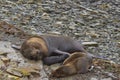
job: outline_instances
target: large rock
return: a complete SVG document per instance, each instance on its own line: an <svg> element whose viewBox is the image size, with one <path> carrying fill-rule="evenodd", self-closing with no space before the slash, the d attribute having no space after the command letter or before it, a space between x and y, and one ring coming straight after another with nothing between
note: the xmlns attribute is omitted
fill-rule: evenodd
<svg viewBox="0 0 120 80"><path fill-rule="evenodd" d="M22 80L27 80L25 79L23 79L22 76L26 77L27 78L27 76L31 76L29 77L33 80L48 80L48 78L44 70L43 66L42 61L35 61L29 60L23 57L19 52L20 51L16 51L11 47L11 43L6 41L0 41L0 54L2 55L0 55L2 62L1 60L2 64L3 65L4 65L4 67L6 66L6 70L7 74L11 75L12 76L20 77ZM5 65L3 64L6 64L6 60L7 61L7 65ZM5 72L4 74L6 74ZM7 80L7 77L6 78Z"/></svg>

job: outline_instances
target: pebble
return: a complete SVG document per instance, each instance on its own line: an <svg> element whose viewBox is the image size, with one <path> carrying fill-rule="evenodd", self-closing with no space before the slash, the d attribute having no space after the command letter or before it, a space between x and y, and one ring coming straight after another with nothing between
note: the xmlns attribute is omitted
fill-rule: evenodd
<svg viewBox="0 0 120 80"><path fill-rule="evenodd" d="M20 78L16 76L10 75L8 75L8 79L11 80L20 80Z"/></svg>
<svg viewBox="0 0 120 80"><path fill-rule="evenodd" d="M78 25L74 23L76 22L71 22L69 25L69 29L72 29L73 30L77 28L74 26Z"/></svg>
<svg viewBox="0 0 120 80"><path fill-rule="evenodd" d="M11 60L8 58L4 58L6 57L0 59L5 63L7 63Z"/></svg>
<svg viewBox="0 0 120 80"><path fill-rule="evenodd" d="M19 72L9 68L6 70L6 72L16 76L18 77L22 77L22 74Z"/></svg>
<svg viewBox="0 0 120 80"><path fill-rule="evenodd" d="M104 79L100 79L103 80L112 80L112 78L102 78Z"/></svg>
<svg viewBox="0 0 120 80"><path fill-rule="evenodd" d="M68 26L70 27L68 28L73 30L77 28L73 26Z"/></svg>
<svg viewBox="0 0 120 80"><path fill-rule="evenodd" d="M51 34L53 34L60 35L61 33L57 31L51 31L46 33Z"/></svg>
<svg viewBox="0 0 120 80"><path fill-rule="evenodd" d="M62 27L63 25L61 21L57 21L59 22L56 22L52 25L55 27Z"/></svg>
<svg viewBox="0 0 120 80"><path fill-rule="evenodd" d="M118 42L118 47L120 47L120 42Z"/></svg>
<svg viewBox="0 0 120 80"><path fill-rule="evenodd" d="M89 79L92 80L97 80L99 79L92 77L94 78Z"/></svg>
<svg viewBox="0 0 120 80"><path fill-rule="evenodd" d="M80 33L73 33L75 34L73 35L80 36Z"/></svg>
<svg viewBox="0 0 120 80"><path fill-rule="evenodd" d="M47 20L51 19L49 15L50 14L44 13L43 13L41 17L43 19L47 19Z"/></svg>
<svg viewBox="0 0 120 80"><path fill-rule="evenodd" d="M98 43L96 42L83 42L82 45L87 46L93 46L97 47L98 45Z"/></svg>
<svg viewBox="0 0 120 80"><path fill-rule="evenodd" d="M69 19L65 16L64 16L60 18L62 21L67 21Z"/></svg>

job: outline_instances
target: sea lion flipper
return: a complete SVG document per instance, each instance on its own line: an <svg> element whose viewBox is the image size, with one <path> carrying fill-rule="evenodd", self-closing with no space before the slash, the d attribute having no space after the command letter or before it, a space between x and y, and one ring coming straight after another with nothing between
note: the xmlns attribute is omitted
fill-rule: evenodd
<svg viewBox="0 0 120 80"><path fill-rule="evenodd" d="M83 74L88 72L88 66L87 68L88 65L84 63L84 65L83 63L78 72L79 74Z"/></svg>
<svg viewBox="0 0 120 80"><path fill-rule="evenodd" d="M83 74L88 72L88 69L85 68L79 71L78 72L79 74Z"/></svg>
<svg viewBox="0 0 120 80"><path fill-rule="evenodd" d="M70 53L58 50L57 48L56 50L53 51L58 54L63 54L61 55L65 54L70 55Z"/></svg>
<svg viewBox="0 0 120 80"><path fill-rule="evenodd" d="M62 62L68 57L70 57L68 55L64 54L65 55L55 56L46 57L43 59L43 63L47 65L49 65Z"/></svg>

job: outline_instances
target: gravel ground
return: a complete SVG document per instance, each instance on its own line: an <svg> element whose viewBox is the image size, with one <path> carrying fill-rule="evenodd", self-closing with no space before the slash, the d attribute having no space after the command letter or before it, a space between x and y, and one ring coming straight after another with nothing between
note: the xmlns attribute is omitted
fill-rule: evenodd
<svg viewBox="0 0 120 80"><path fill-rule="evenodd" d="M106 57L118 63L120 63L120 15L120 0L50 0L52 1L46 0L0 0L0 19L1 21L5 21L16 26L17 27L25 31L26 32L33 34L38 34L49 33L65 35L75 38L75 39L83 41L83 42L88 41L94 41L98 43L100 45L97 47L86 47L86 50L91 53L101 55ZM15 38L13 41L13 36L11 37L3 38L0 40L5 40L13 42L18 41L19 41L19 39L15 40Z"/></svg>

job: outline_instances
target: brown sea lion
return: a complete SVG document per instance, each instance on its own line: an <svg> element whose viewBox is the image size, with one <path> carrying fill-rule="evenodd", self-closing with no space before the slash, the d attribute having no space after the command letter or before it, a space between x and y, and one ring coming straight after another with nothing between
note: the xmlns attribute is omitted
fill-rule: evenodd
<svg viewBox="0 0 120 80"><path fill-rule="evenodd" d="M29 59L35 60L39 60L42 59L45 64L49 65L60 62L64 61L69 55L70 53L77 52L84 52L89 55L92 55L86 52L86 51L81 44L81 43L71 38L66 36L56 35L41 35L39 36L35 36L31 37L24 41L20 49L20 51L23 55L25 57ZM11 46L15 48L17 47L13 46Z"/></svg>
<svg viewBox="0 0 120 80"><path fill-rule="evenodd" d="M87 53L81 52L76 52L72 54L71 55L71 56L66 59L63 63L63 65L58 68L51 73L50 77L63 77L68 76L79 73L85 73L89 71L89 69L92 65L92 57L87 55L85 54Z"/></svg>

